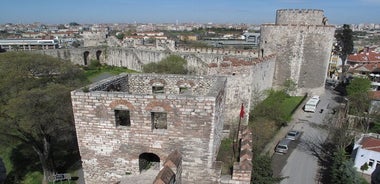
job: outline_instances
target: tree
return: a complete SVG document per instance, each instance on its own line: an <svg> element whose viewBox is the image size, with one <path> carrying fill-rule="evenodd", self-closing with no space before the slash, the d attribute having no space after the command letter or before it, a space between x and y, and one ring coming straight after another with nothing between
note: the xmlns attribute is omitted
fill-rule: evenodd
<svg viewBox="0 0 380 184"><path fill-rule="evenodd" d="M46 56L24 53L5 53L0 56L0 119L1 123L0 130L0 138L4 141L17 141L30 146L34 151L38 157L44 174L44 183L46 183L49 176L54 173L56 169L54 157L55 151L61 149L58 144L64 142L75 140L75 130L73 120L70 96L70 91L82 85L86 82L85 77L82 71L70 63L65 63L54 58Z"/></svg>
<svg viewBox="0 0 380 184"><path fill-rule="evenodd" d="M66 29L66 26L62 24L59 24L58 27L58 29Z"/></svg>
<svg viewBox="0 0 380 184"><path fill-rule="evenodd" d="M345 150L341 149L338 149L335 153L333 159L333 163L331 173L332 171L332 178L331 183L338 184L357 184L361 183L361 180L356 171L353 164L352 160L348 159L347 158Z"/></svg>
<svg viewBox="0 0 380 184"><path fill-rule="evenodd" d="M157 63L152 63L144 65L143 66L143 71L146 73L151 73L170 74L187 74L188 71L187 71L186 67L187 61L181 57L176 55L170 55L159 62Z"/></svg>
<svg viewBox="0 0 380 184"><path fill-rule="evenodd" d="M341 82L345 82L346 70L346 65L345 67L346 60L349 54L351 54L353 50L353 35L352 30L351 30L349 25L348 24L344 24L342 30L337 30L335 37L337 41L336 45L334 47L333 51L341 58L342 62L342 71Z"/></svg>
<svg viewBox="0 0 380 184"><path fill-rule="evenodd" d="M263 156L257 155L252 161L252 170L251 183L258 184L270 184L279 183L283 178L274 177L273 174L273 172L271 166L271 159L270 157L265 155Z"/></svg>
<svg viewBox="0 0 380 184"><path fill-rule="evenodd" d="M370 116L374 116L375 113L371 112L371 115L369 110L370 106L370 100L369 93L371 82L369 79L365 78L359 78L357 77L352 80L348 86L346 86L346 91L347 91L349 107L348 112L353 115L355 115L361 117L357 123L361 125L362 129L362 131L367 132L368 132L369 127L370 123L369 118L370 120Z"/></svg>
<svg viewBox="0 0 380 184"><path fill-rule="evenodd" d="M81 25L76 22L70 22L69 25L72 26L79 26Z"/></svg>
<svg viewBox="0 0 380 184"><path fill-rule="evenodd" d="M297 90L297 86L295 82L294 81L290 79L286 79L283 85L284 87L284 89L283 89L285 93L288 93L286 94L291 95L291 93Z"/></svg>
<svg viewBox="0 0 380 184"><path fill-rule="evenodd" d="M0 53L6 52L7 51L0 46Z"/></svg>
<svg viewBox="0 0 380 184"><path fill-rule="evenodd" d="M363 172L369 169L368 163L366 161L360 168L361 172L362 170L362 174L363 176Z"/></svg>
<svg viewBox="0 0 380 184"><path fill-rule="evenodd" d="M124 33L119 32L118 31L115 35L116 38L120 40L123 40L125 35Z"/></svg>

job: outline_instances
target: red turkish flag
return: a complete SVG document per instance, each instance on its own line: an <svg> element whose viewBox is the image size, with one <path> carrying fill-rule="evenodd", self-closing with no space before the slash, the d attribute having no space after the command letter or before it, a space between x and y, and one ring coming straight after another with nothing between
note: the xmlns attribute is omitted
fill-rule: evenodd
<svg viewBox="0 0 380 184"><path fill-rule="evenodd" d="M243 104L241 105L240 118L244 118L245 113Z"/></svg>

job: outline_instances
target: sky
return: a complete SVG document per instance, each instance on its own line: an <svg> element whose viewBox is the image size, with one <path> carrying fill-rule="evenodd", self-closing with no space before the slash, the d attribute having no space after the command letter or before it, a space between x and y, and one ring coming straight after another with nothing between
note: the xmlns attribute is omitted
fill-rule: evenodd
<svg viewBox="0 0 380 184"><path fill-rule="evenodd" d="M49 24L63 24L72 22L76 22L81 24L92 23L175 23L238 23L253 24L274 23L277 9L319 9L323 10L325 15L328 19L330 24L380 23L380 0L58 0L1 0L0 5L0 24L11 23L20 23L24 24L38 22Z"/></svg>

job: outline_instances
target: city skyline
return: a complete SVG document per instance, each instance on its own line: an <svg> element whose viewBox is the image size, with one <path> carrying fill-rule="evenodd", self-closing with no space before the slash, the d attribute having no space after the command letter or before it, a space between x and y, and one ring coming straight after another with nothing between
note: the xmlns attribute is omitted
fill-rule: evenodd
<svg viewBox="0 0 380 184"><path fill-rule="evenodd" d="M3 0L0 9L2 16L0 16L0 24L11 23L18 23L25 24L39 22L50 24L62 24L72 22L77 22L81 24L92 23L132 23L136 22L141 23L210 23L239 23L254 24L273 23L275 19L276 10L281 9L319 9L323 10L325 15L328 19L330 24L337 24L380 23L380 18L377 13L380 6L380 0L336 0L332 1L298 0L270 0L266 1L250 0L208 0L204 1L200 0L185 1L181 0L126 0L82 0L78 1L74 0L69 0L51 3L53 1L43 0L30 1L24 0Z"/></svg>

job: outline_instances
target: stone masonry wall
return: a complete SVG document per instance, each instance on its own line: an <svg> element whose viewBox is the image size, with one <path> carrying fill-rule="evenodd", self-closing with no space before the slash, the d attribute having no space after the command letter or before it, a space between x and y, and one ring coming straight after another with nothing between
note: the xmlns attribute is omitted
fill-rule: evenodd
<svg viewBox="0 0 380 184"><path fill-rule="evenodd" d="M233 58L225 58L221 61L216 61L209 64L208 75L218 75L227 76L226 100L225 123L227 125L238 125L241 104L243 104L247 113L249 113L253 100L256 100L255 96L272 87L275 62L275 56L271 55L263 58L246 60L243 58L239 59ZM248 116L245 116L241 123L248 124Z"/></svg>
<svg viewBox="0 0 380 184"><path fill-rule="evenodd" d="M167 155L176 149L183 155L182 178L183 183L192 183L196 181L204 181L203 183L211 183L216 180L209 177L210 173L214 173L213 166L220 143L223 124L222 118L224 99L225 78L220 77L211 84L210 92L205 96L180 95L168 94L131 94L124 92L91 91L100 83L90 86L90 92L86 93L80 90L73 91L71 94L79 147L82 159L86 183L92 184L117 182L127 171L137 175L139 171L139 155L143 153L152 153L157 155L161 161L166 159ZM152 129L151 112L167 112L167 129ZM116 109L130 110L131 126L116 126L114 111ZM159 76L166 81L175 79L168 77ZM131 74L127 80L132 81ZM166 82L166 84L173 84L173 82ZM152 79L152 76L144 76ZM210 179L205 181L206 177Z"/></svg>
<svg viewBox="0 0 380 184"><path fill-rule="evenodd" d="M276 11L276 24L293 24L314 25L322 25L322 21L324 17L324 12L323 10L311 9L280 9Z"/></svg>
<svg viewBox="0 0 380 184"><path fill-rule="evenodd" d="M35 51L41 53L60 57L62 59L74 61L75 64L83 65L84 56L84 52L89 51L88 64L92 60L97 60L96 53L100 51L99 62L114 66L121 66L140 71L143 64L147 64L153 62L157 62L171 54L177 54L187 60L188 65L188 69L196 75L224 75L230 78L228 85L230 87L227 93L228 97L226 120L226 124L231 124L237 120L241 103L244 103L247 108L249 108L252 88L263 90L270 88L272 86L274 62L258 59L257 54L254 50L246 51L219 49L186 48L178 47L176 52L171 52L147 50L127 48L102 48L90 47L88 48L81 48L69 50L65 49L47 50ZM243 121L247 122L248 118Z"/></svg>
<svg viewBox="0 0 380 184"><path fill-rule="evenodd" d="M274 86L280 86L288 79L293 80L297 85L298 89L297 93L300 94L313 91L318 93L317 91L323 90L328 64L334 37L335 26L309 25L289 25L262 25L261 30L261 35L262 43L260 48L265 55L275 53L277 55L274 80Z"/></svg>

